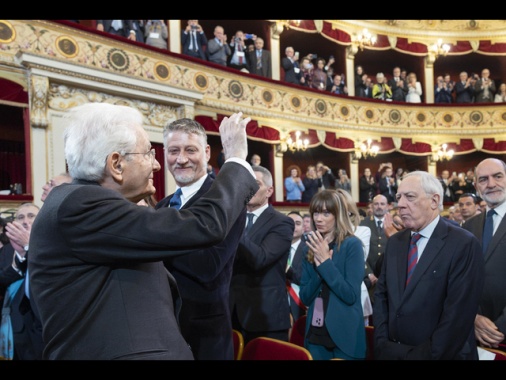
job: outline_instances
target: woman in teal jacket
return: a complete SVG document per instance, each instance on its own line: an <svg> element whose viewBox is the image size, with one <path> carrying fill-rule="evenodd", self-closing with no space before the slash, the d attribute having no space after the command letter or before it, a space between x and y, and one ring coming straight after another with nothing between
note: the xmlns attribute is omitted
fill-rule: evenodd
<svg viewBox="0 0 506 380"><path fill-rule="evenodd" d="M309 209L313 223L314 231L309 233L305 252L306 258L303 262L303 272L300 287L300 297L303 303L308 306L305 339L305 346L311 353L314 359L325 360L333 358L340 358L348 360L363 360L366 355L366 341L361 300L361 285L364 275L364 253L361 240L353 234L354 228L350 218L346 202L342 195L334 190L323 190L312 198Z"/></svg>

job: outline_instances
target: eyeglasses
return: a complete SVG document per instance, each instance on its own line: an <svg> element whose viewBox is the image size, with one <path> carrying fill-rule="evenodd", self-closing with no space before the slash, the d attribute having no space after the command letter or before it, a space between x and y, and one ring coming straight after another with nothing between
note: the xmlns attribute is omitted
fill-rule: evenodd
<svg viewBox="0 0 506 380"><path fill-rule="evenodd" d="M146 157L148 154L151 160L152 165L153 164L156 153L155 149L153 148L148 151L149 152L141 153L125 153L122 155L127 155L142 154L146 159Z"/></svg>

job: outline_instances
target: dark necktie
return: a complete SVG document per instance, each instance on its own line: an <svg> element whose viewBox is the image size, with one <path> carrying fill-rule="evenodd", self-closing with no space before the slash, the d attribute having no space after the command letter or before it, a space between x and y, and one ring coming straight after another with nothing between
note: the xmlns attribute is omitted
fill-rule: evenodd
<svg viewBox="0 0 506 380"><path fill-rule="evenodd" d="M411 236L411 238L410 245L408 255L408 262L407 271L406 286L407 286L411 278L413 272L417 263L418 258L417 241L421 238L421 234L416 233Z"/></svg>
<svg viewBox="0 0 506 380"><path fill-rule="evenodd" d="M257 70L260 70L262 66L261 63L262 52L263 51L259 50L257 56Z"/></svg>
<svg viewBox="0 0 506 380"><path fill-rule="evenodd" d="M379 220L377 222L377 229L378 235L381 235L383 230L382 227L382 222L383 221Z"/></svg>
<svg viewBox="0 0 506 380"><path fill-rule="evenodd" d="M196 32L190 32L191 34L192 41L193 47L193 51L197 52L198 48L197 50Z"/></svg>
<svg viewBox="0 0 506 380"><path fill-rule="evenodd" d="M238 57L239 59L239 64L242 65L243 63L243 59L242 54ZM240 52L244 51L242 49L242 45L240 44L238 44L238 51Z"/></svg>
<svg viewBox="0 0 506 380"><path fill-rule="evenodd" d="M181 196L182 192L180 187L174 194L171 199L169 203L169 206L172 208L180 209L182 203L181 198Z"/></svg>
<svg viewBox="0 0 506 380"><path fill-rule="evenodd" d="M254 213L247 213L247 224L245 230L245 234L247 234L253 225L253 223Z"/></svg>
<svg viewBox="0 0 506 380"><path fill-rule="evenodd" d="M493 235L493 215L497 213L496 212L493 208L487 212L483 233L482 244L483 253L485 254L487 250L489 244L492 239Z"/></svg>

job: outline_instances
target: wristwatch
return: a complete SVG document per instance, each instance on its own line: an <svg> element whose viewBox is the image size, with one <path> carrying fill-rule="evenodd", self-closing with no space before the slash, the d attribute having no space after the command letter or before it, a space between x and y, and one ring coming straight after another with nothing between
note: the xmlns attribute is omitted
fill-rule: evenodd
<svg viewBox="0 0 506 380"><path fill-rule="evenodd" d="M25 252L28 252L29 248L29 245L28 244L23 247L23 248Z"/></svg>

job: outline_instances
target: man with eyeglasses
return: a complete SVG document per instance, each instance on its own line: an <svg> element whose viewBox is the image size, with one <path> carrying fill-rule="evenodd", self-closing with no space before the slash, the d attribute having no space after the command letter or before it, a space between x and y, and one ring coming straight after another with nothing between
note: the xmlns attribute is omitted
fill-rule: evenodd
<svg viewBox="0 0 506 380"><path fill-rule="evenodd" d="M47 197L33 226L30 241L30 259L28 263L31 290L43 324L44 359L61 360L191 360L195 357L182 335L178 323L178 316L181 305L178 288L173 276L164 267L163 260L217 244L226 237L247 203L259 188L250 165L246 162L247 152L246 124L251 120L238 113L224 118L219 129L226 160L208 192L187 209L138 207L137 202L155 193L153 174L162 168L154 156L142 113L135 108L105 103L89 103L70 109L64 135L64 153L73 183L54 188Z"/></svg>

